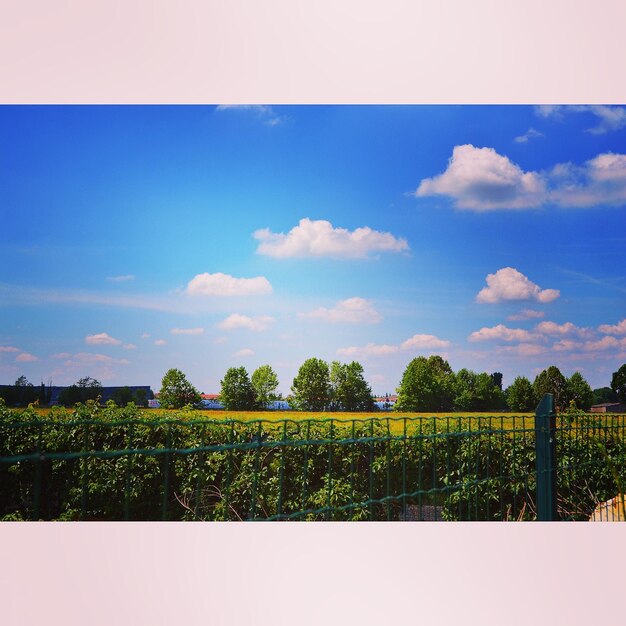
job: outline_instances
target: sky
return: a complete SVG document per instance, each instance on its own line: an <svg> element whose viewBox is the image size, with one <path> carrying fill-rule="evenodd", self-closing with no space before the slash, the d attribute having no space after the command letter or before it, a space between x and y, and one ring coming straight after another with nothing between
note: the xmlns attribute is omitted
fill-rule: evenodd
<svg viewBox="0 0 626 626"><path fill-rule="evenodd" d="M22 374L31 381L67 385L89 375L108 385L151 385L156 392L167 369L179 367L202 393L216 393L228 367L272 365L285 396L300 365L309 357L360 363L375 394L394 393L408 362L420 355L441 354L455 369L503 373L505 387L519 374L533 379L545 367L556 364L567 377L579 370L593 387L609 386L612 373L626 360L626 106L326 106L0 106L0 384L11 384Z"/></svg>

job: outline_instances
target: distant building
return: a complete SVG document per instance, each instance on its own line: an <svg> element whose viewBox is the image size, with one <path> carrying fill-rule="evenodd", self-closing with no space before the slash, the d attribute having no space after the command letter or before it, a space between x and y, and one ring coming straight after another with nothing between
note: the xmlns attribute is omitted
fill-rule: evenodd
<svg viewBox="0 0 626 626"><path fill-rule="evenodd" d="M209 410L224 410L224 405L219 402L219 394L201 394L201 403L202 409Z"/></svg>
<svg viewBox="0 0 626 626"><path fill-rule="evenodd" d="M591 406L590 411L593 413L617 413L626 414L626 403L604 403L598 404Z"/></svg>
<svg viewBox="0 0 626 626"><path fill-rule="evenodd" d="M374 397L374 403L380 411L388 411L393 409L397 401L397 395L386 394L383 396L378 396Z"/></svg>

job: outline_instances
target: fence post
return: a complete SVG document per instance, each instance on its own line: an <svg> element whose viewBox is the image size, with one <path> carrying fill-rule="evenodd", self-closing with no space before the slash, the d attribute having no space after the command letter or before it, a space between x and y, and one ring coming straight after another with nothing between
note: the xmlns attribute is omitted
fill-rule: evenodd
<svg viewBox="0 0 626 626"><path fill-rule="evenodd" d="M535 412L535 434L537 501L537 521L557 521L556 458L556 414L553 394L544 394L544 395Z"/></svg>

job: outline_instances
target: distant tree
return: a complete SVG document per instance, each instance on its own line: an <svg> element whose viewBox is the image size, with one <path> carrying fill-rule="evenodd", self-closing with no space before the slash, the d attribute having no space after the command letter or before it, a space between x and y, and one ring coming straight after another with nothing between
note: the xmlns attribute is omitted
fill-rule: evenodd
<svg viewBox="0 0 626 626"><path fill-rule="evenodd" d="M221 383L221 388L219 396L220 401L226 410L241 410L245 411L257 409L255 392L245 367L232 367L227 370Z"/></svg>
<svg viewBox="0 0 626 626"><path fill-rule="evenodd" d="M65 388L60 393L58 399L59 403L66 406L72 406L77 403L83 403L89 400L97 400L100 396L102 392L102 386L99 380L89 377L83 377L75 384Z"/></svg>
<svg viewBox="0 0 626 626"><path fill-rule="evenodd" d="M361 411L372 411L374 407L374 403L370 387L364 378L364 371L362 365L355 361L348 364L342 364L337 361L331 363L330 372L330 378L332 401L333 408L337 410L350 412Z"/></svg>
<svg viewBox="0 0 626 626"><path fill-rule="evenodd" d="M132 391L129 386L125 386L118 389L113 393L112 398L115 403L120 407L124 407L128 404L133 401L133 395Z"/></svg>
<svg viewBox="0 0 626 626"><path fill-rule="evenodd" d="M161 387L159 394L159 402L161 407L168 409L177 409L187 405L198 406L201 400L200 395L196 388L188 381L184 373L180 369L172 368L166 372L162 380Z"/></svg>
<svg viewBox="0 0 626 626"><path fill-rule="evenodd" d="M292 395L290 404L297 410L306 411L323 411L327 409L331 401L331 389L329 368L327 363L321 359L313 358L309 358L301 365L297 374L293 381L291 388Z"/></svg>
<svg viewBox="0 0 626 626"><path fill-rule="evenodd" d="M534 410L537 405L533 386L529 379L523 376L517 376L512 383L506 390L506 397L509 408L514 411L527 412Z"/></svg>
<svg viewBox="0 0 626 626"><path fill-rule="evenodd" d="M567 395L570 406L573 401L575 408L584 411L588 411L593 403L593 391L585 379L579 372L575 372L567 381Z"/></svg>
<svg viewBox="0 0 626 626"><path fill-rule="evenodd" d="M623 364L617 371L612 374L611 384L611 388L616 395L619 401L626 401L626 364Z"/></svg>
<svg viewBox="0 0 626 626"><path fill-rule="evenodd" d="M601 387L593 390L593 397L592 404L601 404L606 403L617 402L618 400L617 394L609 387Z"/></svg>
<svg viewBox="0 0 626 626"><path fill-rule="evenodd" d="M135 391L132 395L132 400L136 406L145 407L148 405L148 392L144 389L140 388L135 390Z"/></svg>
<svg viewBox="0 0 626 626"><path fill-rule="evenodd" d="M256 404L261 408L268 408L272 403L280 398L280 394L275 393L279 383L278 377L270 365L262 365L253 372L251 379L251 383L254 391Z"/></svg>
<svg viewBox="0 0 626 626"><path fill-rule="evenodd" d="M567 392L567 380L556 366L550 366L538 375L533 383L533 387L536 403L540 402L544 394L549 393L554 395L555 406L557 411L563 411L568 407L569 399Z"/></svg>
<svg viewBox="0 0 626 626"><path fill-rule="evenodd" d="M502 384L503 374L499 372L495 372L490 375L492 382L493 385L502 391Z"/></svg>
<svg viewBox="0 0 626 626"><path fill-rule="evenodd" d="M505 404L505 398L500 388L494 384L492 375L485 373L478 374L472 371L465 369L461 369L455 374L454 389L454 397L453 406L456 411L468 411L472 412L481 411L487 411L501 409Z"/></svg>
<svg viewBox="0 0 626 626"><path fill-rule="evenodd" d="M404 371L400 385L397 390L398 398L394 410L405 412L436 411L450 411L453 405L455 377L449 364L439 356L434 355L428 358L421 356L413 359Z"/></svg>

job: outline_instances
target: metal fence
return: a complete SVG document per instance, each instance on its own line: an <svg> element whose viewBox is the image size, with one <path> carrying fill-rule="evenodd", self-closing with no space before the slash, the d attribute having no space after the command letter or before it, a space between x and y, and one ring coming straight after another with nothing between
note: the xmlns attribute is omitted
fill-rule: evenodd
<svg viewBox="0 0 626 626"><path fill-rule="evenodd" d="M198 420L192 411L170 419L153 419L132 409L81 407L63 419L3 409L0 415L0 519L127 520L588 520L598 505L622 492L626 479L626 415L555 415L552 396L545 396L535 416L431 417L390 416L362 419ZM615 515L615 509L606 509L605 515Z"/></svg>

